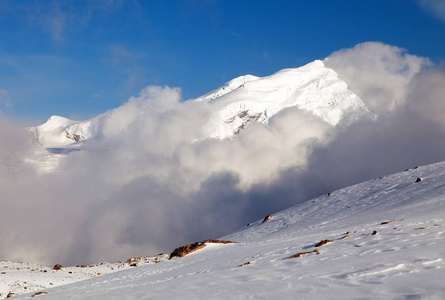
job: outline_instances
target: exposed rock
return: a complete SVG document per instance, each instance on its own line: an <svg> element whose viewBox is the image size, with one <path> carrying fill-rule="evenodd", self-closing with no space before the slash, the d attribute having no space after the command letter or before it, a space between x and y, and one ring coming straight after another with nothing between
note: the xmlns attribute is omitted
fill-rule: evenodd
<svg viewBox="0 0 445 300"><path fill-rule="evenodd" d="M371 234L372 235L378 235L378 233L375 229Z"/></svg>
<svg viewBox="0 0 445 300"><path fill-rule="evenodd" d="M169 260L173 258L174 257L183 257L204 247L205 247L205 243L201 242L197 242L195 243L186 245L175 249L170 255Z"/></svg>
<svg viewBox="0 0 445 300"><path fill-rule="evenodd" d="M15 295L14 293L10 292L8 293L6 298L10 298Z"/></svg>
<svg viewBox="0 0 445 300"><path fill-rule="evenodd" d="M404 221L403 217L402 219L398 220L394 220L396 219L392 220L386 221L380 223L380 225L385 225L393 222L400 221Z"/></svg>
<svg viewBox="0 0 445 300"><path fill-rule="evenodd" d="M236 242L221 240L206 240L204 241L195 243L182 246L175 249L170 255L169 260L173 258L174 257L183 257L200 249L204 248L206 243L222 243L226 244L231 243L236 243Z"/></svg>
<svg viewBox="0 0 445 300"><path fill-rule="evenodd" d="M59 270L63 269L63 266L59 264L56 264L53 268L53 270Z"/></svg>
<svg viewBox="0 0 445 300"><path fill-rule="evenodd" d="M415 182L417 183L422 181L423 180L419 177L418 177Z"/></svg>
<svg viewBox="0 0 445 300"><path fill-rule="evenodd" d="M320 251L317 248L312 251L304 252L297 253L289 257L290 258L298 258L305 255L312 254L314 253L318 255L319 253L320 255Z"/></svg>
<svg viewBox="0 0 445 300"><path fill-rule="evenodd" d="M49 294L46 292L38 292L34 294L33 293L32 297L41 296L39 295Z"/></svg>
<svg viewBox="0 0 445 300"><path fill-rule="evenodd" d="M331 240L327 239L325 240L323 240L316 244L315 247L320 247L332 242Z"/></svg>
<svg viewBox="0 0 445 300"><path fill-rule="evenodd" d="M263 117L263 113L255 113L248 111L250 110L245 110L240 112L236 115L232 117L225 120L223 121L227 124L235 126L235 124L239 124L233 130L233 134L235 135L239 134L241 130L251 123L259 120Z"/></svg>
<svg viewBox="0 0 445 300"><path fill-rule="evenodd" d="M263 223L267 221L272 218L272 215L268 215L270 214L266 215L262 222Z"/></svg>
<svg viewBox="0 0 445 300"><path fill-rule="evenodd" d="M128 259L127 258L127 263L137 263L138 259L136 257L132 257Z"/></svg>
<svg viewBox="0 0 445 300"><path fill-rule="evenodd" d="M250 262L246 262L244 263L239 265L238 267L242 267L248 265L250 265Z"/></svg>

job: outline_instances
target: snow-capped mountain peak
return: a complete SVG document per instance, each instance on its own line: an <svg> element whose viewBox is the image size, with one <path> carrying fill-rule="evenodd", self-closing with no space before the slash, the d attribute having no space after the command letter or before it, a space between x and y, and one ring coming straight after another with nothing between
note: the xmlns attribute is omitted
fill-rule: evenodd
<svg viewBox="0 0 445 300"><path fill-rule="evenodd" d="M224 139L238 133L250 123L255 121L267 123L270 118L282 110L291 107L295 107L313 114L332 125L336 125L345 118L356 119L367 113L367 109L359 97L349 90L346 83L340 80L334 70L325 67L320 59L299 68L284 69L272 75L265 77L239 77L227 83L222 87L195 100L198 101L208 100L216 107L215 112L205 129L206 134L210 137Z"/></svg>

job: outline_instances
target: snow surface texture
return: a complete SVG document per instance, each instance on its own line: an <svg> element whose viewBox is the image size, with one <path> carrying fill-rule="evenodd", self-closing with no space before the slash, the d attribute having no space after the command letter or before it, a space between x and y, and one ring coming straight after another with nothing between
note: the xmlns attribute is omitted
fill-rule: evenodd
<svg viewBox="0 0 445 300"><path fill-rule="evenodd" d="M49 288L80 281L127 269L160 262L167 259L168 255L158 255L153 257L136 257L130 258L125 262L112 263L106 262L88 265L81 265L74 267L63 267L58 270L37 264L13 262L9 261L0 261L0 299L6 298L9 293L16 295L33 292L34 293Z"/></svg>
<svg viewBox="0 0 445 300"><path fill-rule="evenodd" d="M445 162L412 169L338 190L300 204L274 215L263 224L261 219L221 239L239 242L235 244L212 244L183 258L178 258L129 270L125 270L84 281L47 290L42 299L185 299L330 299L365 299L374 298L397 299L445 299L445 261L445 200ZM297 258L289 258L293 255L302 252L312 252ZM29 299L33 293L15 297L15 299ZM315 247L321 240L331 240L326 245ZM1 277L5 281L6 273Z"/></svg>
<svg viewBox="0 0 445 300"><path fill-rule="evenodd" d="M296 107L309 112L321 118L331 125L336 125L343 119L347 117L352 121L367 113L367 109L359 97L350 91L345 82L341 81L333 70L325 67L323 61L317 60L299 68L282 70L270 76L261 78L250 75L241 76L230 81L218 89L191 101L208 101L212 104L214 112L208 123L203 129L205 137L224 139L238 133L250 123L255 121L266 123L274 115L285 108ZM58 116L52 116L46 123L31 129L34 133L39 144L47 148L62 148L73 146L82 141L87 140L100 134L95 126L103 115L99 115L91 120L85 121L74 121Z"/></svg>

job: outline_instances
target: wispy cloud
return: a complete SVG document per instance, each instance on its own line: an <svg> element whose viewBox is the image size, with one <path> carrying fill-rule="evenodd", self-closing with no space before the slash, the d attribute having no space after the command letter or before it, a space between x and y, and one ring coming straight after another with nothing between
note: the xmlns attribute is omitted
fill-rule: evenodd
<svg viewBox="0 0 445 300"><path fill-rule="evenodd" d="M31 26L35 26L39 28L44 32L50 35L54 41L60 41L63 39L63 35L67 27L67 15L62 4L65 2L51 1L29 1L27 2L19 2L17 3L11 2L10 7L10 13L16 15Z"/></svg>
<svg viewBox="0 0 445 300"><path fill-rule="evenodd" d="M119 77L122 76L124 77L124 84L127 89L131 89L139 85L143 84L145 79L144 74L144 63L141 62L146 59L145 54L134 51L132 51L121 45L115 45L109 46L109 56L104 61L105 64L119 74Z"/></svg>
<svg viewBox="0 0 445 300"><path fill-rule="evenodd" d="M442 21L445 22L445 1L443 0L417 0L417 1L421 8L425 9L427 11L435 16Z"/></svg>
<svg viewBox="0 0 445 300"><path fill-rule="evenodd" d="M76 30L80 27L86 27L96 13L101 13L105 15L113 10L118 8L127 1L124 0L89 1L80 3L76 3L77 1L68 0L56 1L58 0L40 1L33 0L21 2L4 0L0 2L0 18L2 14L10 14L14 15L33 26L40 28L44 32L48 34L54 41L59 42L63 41L68 31Z"/></svg>
<svg viewBox="0 0 445 300"><path fill-rule="evenodd" d="M9 109L13 106L13 105L10 98L8 91L4 89L0 89L0 108Z"/></svg>

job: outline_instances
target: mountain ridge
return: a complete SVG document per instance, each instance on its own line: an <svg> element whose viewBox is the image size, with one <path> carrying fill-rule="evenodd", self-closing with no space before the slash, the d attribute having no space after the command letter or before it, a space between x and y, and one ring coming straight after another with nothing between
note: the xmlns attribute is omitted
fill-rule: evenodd
<svg viewBox="0 0 445 300"><path fill-rule="evenodd" d="M243 75L229 81L221 87L195 99L186 101L209 102L214 112L203 129L204 137L221 139L230 138L237 134L252 122L268 123L269 119L279 112L290 107L296 107L313 114L333 126L337 125L342 120L349 119L349 123L369 113L366 107L358 96L349 90L347 84L339 79L334 70L325 67L323 61L317 60L301 67L284 69L269 76L261 77L250 75ZM93 124L105 115L106 113L85 121L76 121L58 116L51 116L45 124L29 129L34 133L37 143L47 148L60 148L74 146L76 143L90 139L100 134Z"/></svg>

